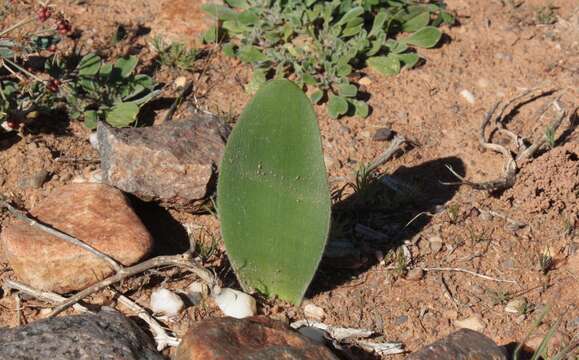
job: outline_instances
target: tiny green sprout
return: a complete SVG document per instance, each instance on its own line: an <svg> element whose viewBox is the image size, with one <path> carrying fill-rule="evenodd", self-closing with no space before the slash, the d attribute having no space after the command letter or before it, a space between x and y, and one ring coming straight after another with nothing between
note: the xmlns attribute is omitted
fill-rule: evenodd
<svg viewBox="0 0 579 360"><path fill-rule="evenodd" d="M195 49L186 48L185 44L177 42L167 43L160 37L153 38L152 46L157 53L157 62L162 66L185 71L193 70L195 61L199 58L199 51Z"/></svg>
<svg viewBox="0 0 579 360"><path fill-rule="evenodd" d="M551 149L555 147L556 138L555 137L555 130L551 127L547 127L547 128L545 131L545 140L547 144Z"/></svg>
<svg viewBox="0 0 579 360"><path fill-rule="evenodd" d="M548 5L544 6L543 6L538 9L536 13L536 20L538 24L545 25L551 25L557 22L557 15L555 11L556 7L551 4Z"/></svg>
<svg viewBox="0 0 579 360"><path fill-rule="evenodd" d="M446 210L449 217L449 219L452 224L456 224L459 218L460 212L460 206L457 204L452 204L448 206Z"/></svg>
<svg viewBox="0 0 579 360"><path fill-rule="evenodd" d="M538 257L539 267L542 273L545 275L552 269L553 265L554 265L552 256L549 248L547 246L539 255Z"/></svg>

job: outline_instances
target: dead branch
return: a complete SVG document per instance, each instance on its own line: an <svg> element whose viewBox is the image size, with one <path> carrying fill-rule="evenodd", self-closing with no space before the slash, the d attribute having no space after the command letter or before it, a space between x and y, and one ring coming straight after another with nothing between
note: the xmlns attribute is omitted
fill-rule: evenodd
<svg viewBox="0 0 579 360"><path fill-rule="evenodd" d="M480 274L470 270L459 268L434 267L436 268L422 268L423 270L428 272L431 271L442 271L457 272L461 272L465 273L491 281L500 282L504 282L517 284L517 282L513 280L508 280L495 278L482 274Z"/></svg>
<svg viewBox="0 0 579 360"><path fill-rule="evenodd" d="M129 298L117 292L115 296L120 303L136 314L141 319L148 324L150 328L157 345L157 351L163 351L167 346L174 347L178 346L180 342L178 338L170 335L167 332L157 320L146 311L146 310Z"/></svg>
<svg viewBox="0 0 579 360"><path fill-rule="evenodd" d="M43 301L51 303L60 303L68 299L56 293L45 291L41 291L33 288L29 286L18 282L13 280L8 279L4 281L4 287L18 291ZM91 311L82 305L77 303L73 305L74 309L80 312L86 312L91 313Z"/></svg>
<svg viewBox="0 0 579 360"><path fill-rule="evenodd" d="M80 301L94 293L133 275L139 274L150 269L167 266L174 266L183 268L192 272L205 282L212 288L217 285L217 281L214 275L209 271L199 265L195 264L190 253L185 253L180 255L166 256L159 256L142 262L133 266L124 268L117 273L92 285L67 299L53 310L49 317L54 317L74 304Z"/></svg>
<svg viewBox="0 0 579 360"><path fill-rule="evenodd" d="M387 149L379 156L369 164L366 170L369 174L375 170L380 166L390 160L398 150L400 150L401 145L408 142L406 138L398 134L392 141Z"/></svg>
<svg viewBox="0 0 579 360"><path fill-rule="evenodd" d="M444 183L447 185L457 185L464 184L478 190L493 191L505 190L511 187L515 184L517 173L519 169L517 162L523 161L531 158L546 142L546 137L542 136L530 146L526 147L520 135L506 129L505 118L511 114L515 108L524 103L532 101L540 97L554 93L556 89L550 89L546 90L537 88L528 90L517 96L503 103L499 102L495 103L485 115L479 129L479 142L482 148L502 154L504 159L503 175L495 180L483 182L473 182L466 179L455 172L451 167L446 166L452 174L459 179L459 182L451 183ZM557 99L551 104L558 113L557 117L546 127L546 130L556 131L567 116L567 112L563 110ZM514 152L499 144L492 142L491 138L494 132L502 133L511 138L515 148ZM491 129L490 134L487 139L486 131L491 123L494 127ZM544 114L543 110L540 117Z"/></svg>
<svg viewBox="0 0 579 360"><path fill-rule="evenodd" d="M49 234L81 248L87 251L105 261L117 272L122 271L123 266L115 260L109 256L80 240L59 230L35 220L28 216L22 211L15 208L9 203L1 198L0 199L0 207L6 208L8 211L18 219L26 223L31 226L41 230Z"/></svg>

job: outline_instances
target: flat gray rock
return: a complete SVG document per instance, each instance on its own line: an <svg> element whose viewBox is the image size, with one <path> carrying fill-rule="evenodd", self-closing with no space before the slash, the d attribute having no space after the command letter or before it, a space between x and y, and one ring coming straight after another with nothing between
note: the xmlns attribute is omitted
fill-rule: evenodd
<svg viewBox="0 0 579 360"><path fill-rule="evenodd" d="M217 174L217 168L220 163L229 129L221 119L210 115L200 114L192 114L189 119L177 122L170 122L151 127L115 129L101 122L97 128L97 145L100 156L104 182L147 201L159 201L163 206L193 211L201 209L215 189Z"/></svg>
<svg viewBox="0 0 579 360"><path fill-rule="evenodd" d="M118 312L110 311L101 311L100 313L61 317L40 320L17 328L0 328L0 360L7 360L122 360L164 360L163 356L156 351L151 338L131 321Z"/></svg>

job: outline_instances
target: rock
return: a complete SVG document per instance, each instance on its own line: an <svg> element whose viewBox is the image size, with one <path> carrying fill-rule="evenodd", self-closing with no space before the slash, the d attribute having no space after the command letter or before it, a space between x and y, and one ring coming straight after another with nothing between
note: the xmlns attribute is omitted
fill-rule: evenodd
<svg viewBox="0 0 579 360"><path fill-rule="evenodd" d="M384 127L385 128L380 128L376 130L372 137L373 142L374 141L388 141L392 139L396 133L392 130Z"/></svg>
<svg viewBox="0 0 579 360"><path fill-rule="evenodd" d="M424 276L424 270L420 268L414 268L410 270L409 270L405 278L407 280L413 281L417 281L421 280Z"/></svg>
<svg viewBox="0 0 579 360"><path fill-rule="evenodd" d="M310 303L309 303L304 306L304 314L307 319L315 320L318 321L322 321L325 317L325 313L324 309L314 304Z"/></svg>
<svg viewBox="0 0 579 360"><path fill-rule="evenodd" d="M40 188L44 184L50 174L47 170L43 169L32 175L24 177L19 180L18 185L23 189L36 189Z"/></svg>
<svg viewBox="0 0 579 360"><path fill-rule="evenodd" d="M157 353L151 339L131 321L119 313L112 311L103 311L97 314L89 314L61 317L39 320L24 326L12 329L0 328L0 359L21 359L38 360L42 359L73 360L109 359L122 360L161 360L165 358Z"/></svg>
<svg viewBox="0 0 579 360"><path fill-rule="evenodd" d="M104 181L124 191L135 195L145 201L160 201L164 206L193 211L201 209L213 192L216 184L216 169L221 159L229 129L220 119L207 115L197 114L187 121L165 123L155 127L115 129L101 123L97 127L98 144Z"/></svg>
<svg viewBox="0 0 579 360"><path fill-rule="evenodd" d="M401 315L394 318L394 324L397 326L401 325L407 322L408 320L408 316L406 315Z"/></svg>
<svg viewBox="0 0 579 360"><path fill-rule="evenodd" d="M31 212L32 216L45 223L81 240L100 251L109 255L126 266L134 264L145 257L152 250L153 240L145 227L131 208L127 200L120 191L109 186L100 184L71 184L57 189L39 203ZM83 249L20 221L16 221L4 228L0 238L0 242L5 258L21 281L37 289L64 293L82 289L112 274L113 270L109 267L108 263Z"/></svg>
<svg viewBox="0 0 579 360"><path fill-rule="evenodd" d="M441 237L436 235L434 236L433 236L428 239L430 247L431 252L435 254L442 250L443 245L443 241Z"/></svg>
<svg viewBox="0 0 579 360"><path fill-rule="evenodd" d="M214 295L214 301L225 315L239 319L254 316L257 311L256 301L253 297L241 291L228 288L222 288Z"/></svg>
<svg viewBox="0 0 579 360"><path fill-rule="evenodd" d="M468 90L464 89L460 91L460 94L469 104L474 105L476 101L476 99L472 92L471 92Z"/></svg>
<svg viewBox="0 0 579 360"><path fill-rule="evenodd" d="M298 360L337 360L336 356L325 346L317 344L306 337L291 329L285 324L263 317L253 317L245 319L239 319L227 318L204 320L193 324L183 338L176 352L175 360L248 360L271 359Z"/></svg>
<svg viewBox="0 0 579 360"><path fill-rule="evenodd" d="M455 321L455 325L457 328L468 329L475 331L482 331L485 327L481 320L478 316L472 316L468 318L463 320L459 320Z"/></svg>
<svg viewBox="0 0 579 360"><path fill-rule="evenodd" d="M437 341L408 356L406 360L445 360L449 359L458 360L468 360L472 359L483 360L507 360L507 356L504 350L498 346L489 338L478 332L466 329L462 329L447 336L447 337Z"/></svg>
<svg viewBox="0 0 579 360"><path fill-rule="evenodd" d="M170 318L173 318L179 315L179 313L184 309L184 303L180 296L169 290L164 288L157 288L152 291L150 299L150 308L154 313L166 316Z"/></svg>
<svg viewBox="0 0 579 360"><path fill-rule="evenodd" d="M527 303L526 299L522 298L517 298L508 302L505 307L505 312L509 313L518 314L524 314L525 312L525 308L527 307Z"/></svg>
<svg viewBox="0 0 579 360"><path fill-rule="evenodd" d="M365 76L361 78L358 81L359 84L364 86L368 86L372 84L374 82L369 77Z"/></svg>

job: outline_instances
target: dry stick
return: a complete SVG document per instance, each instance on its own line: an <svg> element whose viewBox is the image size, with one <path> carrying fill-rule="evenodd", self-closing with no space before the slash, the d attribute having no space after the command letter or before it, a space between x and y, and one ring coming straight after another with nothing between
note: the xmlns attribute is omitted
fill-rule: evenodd
<svg viewBox="0 0 579 360"><path fill-rule="evenodd" d="M377 169L381 165L387 162L400 148L400 146L408 141L404 136L397 135L390 144L389 148L373 161L369 165L366 172L370 173Z"/></svg>
<svg viewBox="0 0 579 360"><path fill-rule="evenodd" d="M184 86L183 88L175 100L170 107L165 116L163 122L167 122L171 121L175 113L178 108L183 102L187 96L188 96L192 93L193 89L193 83L192 81L188 81Z"/></svg>
<svg viewBox="0 0 579 360"><path fill-rule="evenodd" d="M517 156L517 161L525 160L531 158L538 149L545 144L546 140L545 133L542 136L524 151ZM553 103L553 105L559 114L546 128L545 130L551 129L554 133L560 126L562 122L566 117L566 113L561 107L557 99Z"/></svg>
<svg viewBox="0 0 579 360"><path fill-rule="evenodd" d="M138 317L148 324L157 344L157 351L163 351L167 346L174 347L178 346L180 342L176 337L170 336L157 320L149 314L146 310L129 298L117 292L115 296L119 302L130 310L137 314Z"/></svg>
<svg viewBox="0 0 579 360"><path fill-rule="evenodd" d="M45 291L41 291L33 288L29 286L18 282L13 280L4 280L4 286L7 288L20 291L21 292L34 297L43 301L54 303L60 303L68 299L56 293ZM74 309L80 312L85 312L92 313L90 310L77 303L73 305Z"/></svg>
<svg viewBox="0 0 579 360"><path fill-rule="evenodd" d="M424 271L442 271L461 272L470 274L487 280L499 282L505 282L517 284L517 282L513 280L498 279L485 275L474 272L466 269L458 268L434 267L436 268L423 268Z"/></svg>
<svg viewBox="0 0 579 360"><path fill-rule="evenodd" d="M105 261L117 272L121 271L124 267L122 265L112 258L89 245L80 240L65 233L49 226L41 223L29 217L23 212L15 208L10 204L0 198L0 206L5 208L18 219L25 222L29 225L37 228L47 233L63 240L69 243L80 247Z"/></svg>
<svg viewBox="0 0 579 360"><path fill-rule="evenodd" d="M190 253L170 256L159 256L145 261L133 266L124 268L117 273L87 288L72 296L53 310L49 317L54 317L74 304L90 295L103 289L126 278L143 272L152 268L167 266L174 266L186 268L192 272L208 284L211 289L216 284L216 280L213 274L204 268L194 263Z"/></svg>

